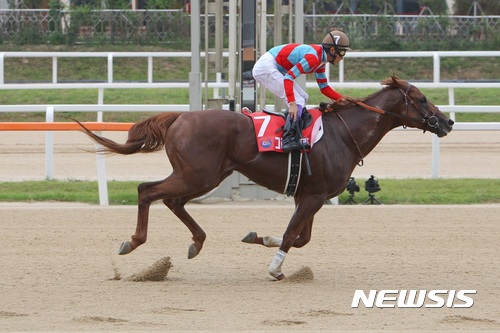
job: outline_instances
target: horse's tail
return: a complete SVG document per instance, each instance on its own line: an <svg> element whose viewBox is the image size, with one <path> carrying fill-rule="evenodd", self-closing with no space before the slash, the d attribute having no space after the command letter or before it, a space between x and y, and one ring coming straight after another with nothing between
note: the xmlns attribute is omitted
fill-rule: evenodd
<svg viewBox="0 0 500 333"><path fill-rule="evenodd" d="M86 134L94 141L104 147L99 151L102 152L116 153L125 155L134 154L139 152L146 153L154 152L162 149L165 145L165 138L167 130L171 125L182 113L178 112L170 112L168 113L164 113L151 117L141 122L135 124L130 128L127 141L123 144L119 144L114 141L98 135L94 133L77 120L75 120L83 129Z"/></svg>

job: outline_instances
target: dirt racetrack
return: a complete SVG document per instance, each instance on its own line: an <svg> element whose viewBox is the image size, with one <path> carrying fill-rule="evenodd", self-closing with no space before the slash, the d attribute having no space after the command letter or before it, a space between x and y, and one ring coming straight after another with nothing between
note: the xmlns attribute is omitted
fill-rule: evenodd
<svg viewBox="0 0 500 333"><path fill-rule="evenodd" d="M135 229L135 207L105 207L71 204L4 204L0 205L3 249L0 253L0 331L352 331L463 331L500 331L499 280L500 205L458 206L325 206L316 216L312 242L302 249L291 249L283 265L283 272L290 276L306 267L315 274L277 282L268 275L267 269L276 249L242 243L240 239L250 230L263 235L281 235L292 212L292 205L262 203L189 204L189 210L207 232L208 237L200 256L187 260L190 232L164 207L158 204L152 207L148 242L129 255L119 256L117 251L121 241L128 239ZM475 290L472 308L364 308L350 308L356 289L375 290ZM173 266L164 282L131 282L113 279L118 274L124 278L142 270L164 256L170 256ZM455 305L465 303L455 298Z"/></svg>
<svg viewBox="0 0 500 333"><path fill-rule="evenodd" d="M460 332L483 331L500 332L500 244L500 205L446 206L326 206L316 215L312 241L302 249L292 249L284 262L283 272L291 278L277 283L266 272L276 250L243 243L239 240L250 231L256 231L261 235L281 236L294 209L288 201L268 201L207 204L190 204L188 209L209 235L199 257L187 260L190 232L161 204L152 207L148 242L129 255L120 256L116 253L121 242L129 239L135 228L136 207L103 207L78 204L42 203L0 203L2 250L0 254L0 331L339 331L416 331ZM431 177L431 136L416 132L391 132L365 161L365 167L355 169L355 176L375 175L380 178ZM500 132L453 132L442 140L440 175L444 177L500 177ZM370 290L475 290L472 308L382 308L350 307L357 289ZM0 133L0 181L44 179L44 133ZM95 156L81 151L93 147L81 133L56 133L54 176L58 179L96 179ZM114 156L106 159L109 179L159 180L166 176L171 168L162 152L150 155ZM169 255L173 265L165 282L132 282L124 280ZM112 133L110 137L123 138L124 133ZM459 299L453 298L454 305L464 304Z"/></svg>
<svg viewBox="0 0 500 333"><path fill-rule="evenodd" d="M353 176L367 178L372 174L380 178L428 178L432 176L432 134L410 130L398 130L389 132L372 153L365 158L365 165L354 170ZM440 140L440 153L439 176L447 178L500 178L500 131L455 131ZM45 176L45 132L4 132L0 131L0 181L43 180ZM88 137L78 132L54 132L54 179L75 179L96 180L97 176L95 155L85 151L93 150L94 146ZM147 181L164 179L172 170L164 152L160 151L152 154L138 154L129 156L115 155L106 158L106 167L108 178L115 180L143 180ZM127 134L122 132L104 132L105 136L124 143Z"/></svg>

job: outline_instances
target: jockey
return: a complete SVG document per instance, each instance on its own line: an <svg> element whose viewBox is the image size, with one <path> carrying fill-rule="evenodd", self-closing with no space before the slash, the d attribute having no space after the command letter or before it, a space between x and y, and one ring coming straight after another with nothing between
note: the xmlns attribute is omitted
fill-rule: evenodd
<svg viewBox="0 0 500 333"><path fill-rule="evenodd" d="M337 102L344 97L329 86L325 71L325 65L327 61L333 65L339 64L349 49L349 40L346 34L341 31L336 30L328 33L324 38L321 45L313 44L286 44L273 47L258 59L253 68L252 74L255 80L264 86L275 95L285 101L288 107L288 115L284 130L282 147L285 152L301 149L299 136L294 122L300 119L308 98L308 94L294 81L299 75L314 73L318 85L322 94Z"/></svg>

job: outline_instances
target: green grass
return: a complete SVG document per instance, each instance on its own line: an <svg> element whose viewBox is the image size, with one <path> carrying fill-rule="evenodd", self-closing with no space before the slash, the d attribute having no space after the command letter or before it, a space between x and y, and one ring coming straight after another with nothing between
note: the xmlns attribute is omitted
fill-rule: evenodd
<svg viewBox="0 0 500 333"><path fill-rule="evenodd" d="M414 205L423 204L475 204L500 203L500 179L407 179L403 180L383 179L379 179L379 184L382 190L375 193L375 197L385 204L410 204ZM358 202L364 202L368 198L368 194L364 189L364 180L356 180L357 184L361 187L361 191L355 194L355 200ZM339 198L339 202L344 202L349 198L349 193L345 192Z"/></svg>
<svg viewBox="0 0 500 333"><path fill-rule="evenodd" d="M345 80L350 81L381 81L395 74L408 81L433 80L432 58L353 58L345 60ZM0 90L0 103L5 105L40 104L97 104L98 89L59 90ZM497 74L500 70L500 62L498 58L471 58L456 57L441 59L441 80L472 80L499 79ZM189 104L189 90L182 89L106 89L104 95L104 104ZM5 82L52 82L51 58L10 58L5 59L4 72ZM58 78L61 82L70 81L107 80L107 58L59 58L58 63ZM0 50L5 51L31 52L38 51L99 52L148 52L171 51L163 47L106 45L98 46L72 46L28 45L24 46L0 44ZM190 58L153 58L154 82L189 81ZM118 58L114 60L113 74L115 81L147 81L147 58ZM460 105L499 105L498 89L455 89L455 104ZM105 121L134 122L147 118L151 114L137 113L113 113L104 114ZM0 113L0 121L44 121L44 114ZM479 121L483 122L500 121L500 113L492 114L457 114L456 121ZM448 104L448 89L421 89L434 104ZM80 114L76 113L66 114L56 113L56 121L65 121L70 116L83 121L91 121L96 119L95 113ZM340 93L355 97L364 97L379 89L337 89ZM311 88L307 90L310 95L309 104L316 104L327 100L317 89ZM338 76L338 66L331 66L330 80L334 86ZM274 100L269 93L267 103L272 104ZM212 91L208 90L209 97L213 96ZM314 80L313 76L309 75L308 80Z"/></svg>
<svg viewBox="0 0 500 333"><path fill-rule="evenodd" d="M48 202L52 201L67 202L78 202L94 204L99 204L98 185L96 181L81 181L77 180L59 181L50 180L52 181L34 181L12 182L4 182L0 183L0 201L5 202ZM118 205L137 204L136 190L139 183L130 181L125 182L111 181L108 184L110 204Z"/></svg>
<svg viewBox="0 0 500 333"><path fill-rule="evenodd" d="M375 197L384 204L393 205L397 204L412 205L435 204L477 204L500 203L500 179L408 179L402 180L378 179L381 191L375 193ZM0 202L77 202L93 204L99 203L97 182L68 180L70 181L42 181L8 182L0 183ZM108 183L109 201L111 205L137 205L137 187L140 181L112 181ZM369 197L364 188L365 179L356 179L357 184L361 187L361 192L356 192L354 198L357 203L362 203ZM344 203L349 198L349 192L344 192L339 197L339 202Z"/></svg>
<svg viewBox="0 0 500 333"><path fill-rule="evenodd" d="M34 90L21 94L17 91L0 90L0 104L93 104L97 104L98 94L97 89L85 89L81 90ZM189 91L185 89L107 89L104 98L105 104L189 104ZM456 89L456 104L471 105L498 105L498 89ZM142 120L153 114L138 112L109 112L104 114L104 121L129 122L134 122ZM0 121L45 121L45 113L0 113ZM484 114L456 113L456 121L500 122L500 113L494 113ZM448 105L448 89L422 89L423 93L435 104ZM76 112L66 113L56 113L55 121L69 121L69 117L75 118L82 121L96 121L96 113L80 113ZM366 97L378 89L337 89L342 94L355 97ZM318 103L327 100L317 89L310 88L308 92L310 96L309 103ZM275 101L269 93L267 102L271 104Z"/></svg>

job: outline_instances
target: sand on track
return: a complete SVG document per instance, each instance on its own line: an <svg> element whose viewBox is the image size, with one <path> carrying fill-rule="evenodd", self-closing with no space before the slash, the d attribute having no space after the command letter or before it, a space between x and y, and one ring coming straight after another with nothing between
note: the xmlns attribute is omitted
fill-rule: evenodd
<svg viewBox="0 0 500 333"><path fill-rule="evenodd" d="M428 133L424 134L420 131L406 130L396 130L388 133L375 149L365 159L365 165L354 170L353 176L367 178L371 175L381 178L428 178L432 176L432 135ZM447 178L500 178L500 131L455 131L440 140L440 153L439 176ZM4 132L0 131L0 181L45 180L45 132ZM96 159L94 154L86 152L95 148L90 139L80 132L54 132L54 179L76 179L93 180L97 179ZM151 181L164 179L173 170L163 150L152 154L139 154L127 156L113 155L106 157L106 170L109 180L138 180ZM125 142L127 133L121 132L104 132L104 135L118 142Z"/></svg>
<svg viewBox="0 0 500 333"><path fill-rule="evenodd" d="M2 242L0 254L0 331L336 331L440 331L500 331L499 239L500 231L500 205L448 206L326 206L316 215L312 241L305 248L291 250L283 265L283 272L291 277L305 268L309 270L303 277L277 282L268 275L267 268L276 250L239 241L251 230L263 235L281 236L293 209L291 204L226 203L222 204L189 204L188 210L207 232L208 237L199 256L188 261L187 252L192 236L170 211L161 205L152 206L148 241L129 255L119 256L117 251L121 241L128 240L135 229L136 207L103 207L79 204L36 204L2 203L0 207ZM477 290L472 308L364 308L350 308L356 289L370 290L431 289ZM113 279L117 271L125 278L143 270L167 255L173 263L166 280L157 282L135 282Z"/></svg>
<svg viewBox="0 0 500 333"><path fill-rule="evenodd" d="M192 235L164 206L154 205L151 210L149 240L130 255L118 256L117 251L121 242L129 239L135 229L136 207L103 207L79 204L41 203L0 203L1 244L0 259L0 331L360 331L454 331L500 331L500 266L499 261L500 205L446 206L326 206L316 215L312 241L302 249L292 249L284 262L283 272L291 278L277 283L267 273L268 266L276 250L240 242L249 231L256 231L261 235L282 236L293 210L289 201L212 204L189 204L188 209L207 233L208 237L200 256L190 260L186 258ZM415 131L392 131L365 160L365 167L355 169L354 177L404 178L431 177L431 135ZM500 132L457 132L441 140L440 177L500 178ZM476 290L473 308L419 308L415 309L351 307L354 291L362 290ZM0 181L43 180L45 176L45 132L0 132ZM95 155L83 152L95 146L81 133L55 132L54 175L55 179L96 179ZM108 178L119 180L156 180L165 178L172 169L163 151L154 154L126 156L109 156L106 160ZM146 269L164 257L170 257L172 265L165 281L135 282L125 279ZM126 133L104 133L119 142L125 141Z"/></svg>

